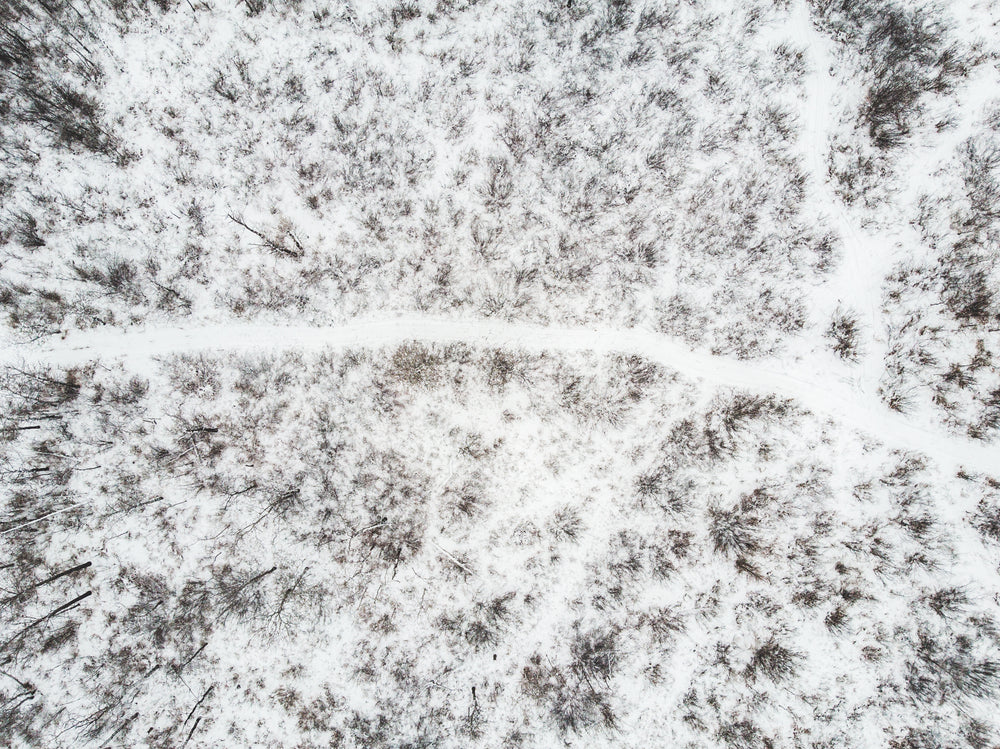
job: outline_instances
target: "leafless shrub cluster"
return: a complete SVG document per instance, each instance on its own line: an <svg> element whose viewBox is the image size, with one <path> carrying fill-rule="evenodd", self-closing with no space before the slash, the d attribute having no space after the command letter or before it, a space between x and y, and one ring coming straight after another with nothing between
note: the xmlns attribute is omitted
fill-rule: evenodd
<svg viewBox="0 0 1000 749"><path fill-rule="evenodd" d="M615 673L617 656L616 633L608 632L578 633L571 644L571 663L564 668L547 663L538 654L532 657L522 673L521 688L528 696L546 708L560 731L579 733L595 727L613 729L617 723L611 699L610 680Z"/></svg>

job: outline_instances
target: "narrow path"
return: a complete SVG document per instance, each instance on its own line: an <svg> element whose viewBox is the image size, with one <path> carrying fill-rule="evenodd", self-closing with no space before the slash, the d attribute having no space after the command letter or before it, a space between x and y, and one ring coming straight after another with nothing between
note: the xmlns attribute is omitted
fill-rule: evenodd
<svg viewBox="0 0 1000 749"><path fill-rule="evenodd" d="M836 305L859 314L861 325L858 336L859 358L849 374L853 387L863 392L875 393L883 374L888 343L882 311L882 286L894 262L896 237L873 233L858 226L831 183L826 160L829 152L831 135L840 115L835 104L839 86L832 73L835 62L833 41L817 30L813 24L808 2L801 0L794 7L790 18L791 30L797 41L804 46L810 66L805 87L807 93L803 106L803 127L800 141L805 165L810 173L809 188L814 204L823 207L839 238L842 255L838 268L824 284L823 295L828 298L820 305L829 319Z"/></svg>
<svg viewBox="0 0 1000 749"><path fill-rule="evenodd" d="M638 354L704 383L791 398L810 411L850 425L891 446L925 453L947 470L965 469L996 474L1000 465L1000 448L921 428L886 407L874 396L864 394L849 384L779 360L745 361L693 351L680 341L644 330L589 327L564 327L486 320L459 320L413 315L398 318L358 320L330 327L236 324L183 328L98 329L82 332L71 332L64 338L48 338L30 345L5 347L0 355L0 364L36 363L65 366L103 359L120 359L134 369L147 369L158 357L182 353L312 351L334 348L393 346L411 340L443 344L459 342L484 347L507 347L533 351L549 351Z"/></svg>

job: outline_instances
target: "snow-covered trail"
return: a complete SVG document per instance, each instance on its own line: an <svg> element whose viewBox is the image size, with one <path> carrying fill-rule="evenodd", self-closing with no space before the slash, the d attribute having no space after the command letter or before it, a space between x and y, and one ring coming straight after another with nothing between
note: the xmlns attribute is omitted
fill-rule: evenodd
<svg viewBox="0 0 1000 749"><path fill-rule="evenodd" d="M805 47L810 64L805 87L806 95L803 105L803 128L800 142L805 164L811 175L809 186L815 204L823 207L839 237L843 254L839 267L816 295L814 300L828 321L834 308L840 306L858 313L862 324L858 333L859 359L849 376L853 386L861 392L875 392L883 374L888 343L882 311L882 286L894 262L897 237L873 233L858 226L831 184L826 161L830 146L830 138L840 115L835 102L839 87L832 72L835 62L833 41L820 32L813 24L808 3L803 0L794 6L790 19L790 29L796 40Z"/></svg>
<svg viewBox="0 0 1000 749"><path fill-rule="evenodd" d="M826 377L783 360L746 361L694 351L678 340L645 330L592 327L563 327L483 319L462 320L413 315L395 318L356 320L330 327L235 324L161 328L105 329L68 333L65 338L51 337L32 344L5 347L0 355L0 364L46 364L66 366L102 359L122 360L131 369L148 370L158 357L186 353L211 352L258 353L391 346L413 340L438 344L461 343L486 347L507 347L538 352L547 351L639 354L688 377L715 386L730 387L791 398L809 411L850 425L892 447L923 452L947 470L965 469L995 474L1000 466L1000 446L991 446L924 429L884 406L874 395L868 396L833 376Z"/></svg>

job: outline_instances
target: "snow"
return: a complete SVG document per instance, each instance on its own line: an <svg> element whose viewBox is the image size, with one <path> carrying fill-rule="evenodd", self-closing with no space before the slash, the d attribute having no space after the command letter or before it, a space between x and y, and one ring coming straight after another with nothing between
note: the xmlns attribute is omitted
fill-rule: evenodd
<svg viewBox="0 0 1000 749"><path fill-rule="evenodd" d="M64 4L27 0L0 10L0 27L24 36L34 56L0 72L0 281L0 741L13 746L672 747L991 746L1000 738L994 707L1000 688L1000 327L1000 223L990 205L1000 190L1000 48L995 4L972 0L936 7L899 0L703 2L324 2L320 0L72 0ZM109 144L88 145L37 114L52 80L91 101ZM875 143L866 107L900 71L924 81L915 99L884 102L903 135L889 147ZM858 320L854 355L835 350L829 330L839 314ZM961 307L974 290L987 301L968 315ZM92 566L43 584L47 578L84 561ZM84 50L105 73L87 74Z"/></svg>
<svg viewBox="0 0 1000 749"><path fill-rule="evenodd" d="M790 398L808 410L854 428L897 449L913 450L926 455L948 471L966 469L990 474L1000 462L1000 446L986 445L917 425L880 403L873 387L864 388L786 361L742 360L695 351L675 339L642 330L531 325L485 320L454 320L411 315L407 317L361 320L334 327L242 325L238 324L192 328L144 328L125 330L68 331L64 336L28 346L8 347L5 358L8 363L74 366L97 360L124 360L132 370L149 375L151 365L160 357L182 354L231 352L241 354L396 346L411 341L433 344L465 343L480 348L514 349L535 352L552 351L637 354L703 383Z"/></svg>

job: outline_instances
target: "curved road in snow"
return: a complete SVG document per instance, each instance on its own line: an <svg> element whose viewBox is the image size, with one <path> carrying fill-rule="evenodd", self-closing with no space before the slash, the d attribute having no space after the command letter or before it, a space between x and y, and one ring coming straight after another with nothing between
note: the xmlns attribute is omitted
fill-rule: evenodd
<svg viewBox="0 0 1000 749"><path fill-rule="evenodd" d="M204 352L276 352L390 346L413 340L443 344L459 342L477 346L519 348L524 350L638 354L704 383L791 398L810 411L850 425L892 447L923 452L944 468L997 474L1000 467L1000 446L991 446L921 427L883 405L874 394L863 393L851 384L783 360L740 360L691 350L682 342L650 331L593 327L566 327L487 320L459 320L417 315L395 318L356 320L330 327L233 324L212 326L121 329L98 329L43 339L31 344L4 346L0 363L70 365L104 359L120 359L133 368L144 368L161 355Z"/></svg>

